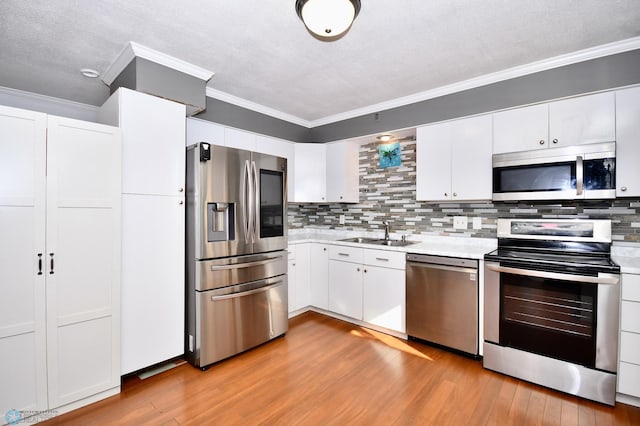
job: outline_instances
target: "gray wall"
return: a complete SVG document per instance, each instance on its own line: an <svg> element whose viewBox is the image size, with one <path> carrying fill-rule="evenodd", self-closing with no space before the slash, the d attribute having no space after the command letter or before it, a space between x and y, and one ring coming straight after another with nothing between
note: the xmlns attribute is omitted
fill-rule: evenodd
<svg viewBox="0 0 640 426"><path fill-rule="evenodd" d="M532 74L407 105L378 112L380 118L376 121L375 114L369 114L317 127L310 129L211 98L207 98L207 110L196 117L202 119L295 142L326 142L368 135L396 129L409 128L429 123L560 98L632 85L640 84L640 49L586 61Z"/></svg>

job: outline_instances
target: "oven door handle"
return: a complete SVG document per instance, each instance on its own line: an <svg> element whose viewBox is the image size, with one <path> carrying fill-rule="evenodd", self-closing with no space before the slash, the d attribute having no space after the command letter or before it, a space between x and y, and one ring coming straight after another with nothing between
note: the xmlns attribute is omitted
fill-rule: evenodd
<svg viewBox="0 0 640 426"><path fill-rule="evenodd" d="M535 277L577 282L597 284L604 284L617 285L620 280L619 274L599 273L597 277L591 276L576 275L542 271L516 268L499 266L499 265L487 263L485 267L492 271Z"/></svg>

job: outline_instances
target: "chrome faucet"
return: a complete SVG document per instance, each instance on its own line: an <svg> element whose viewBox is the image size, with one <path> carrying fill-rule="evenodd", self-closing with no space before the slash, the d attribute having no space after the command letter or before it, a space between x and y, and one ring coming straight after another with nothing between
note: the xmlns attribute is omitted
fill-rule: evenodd
<svg viewBox="0 0 640 426"><path fill-rule="evenodd" d="M389 236L389 226L388 222L384 221L382 223L384 227L384 239L385 241L389 241L390 237Z"/></svg>

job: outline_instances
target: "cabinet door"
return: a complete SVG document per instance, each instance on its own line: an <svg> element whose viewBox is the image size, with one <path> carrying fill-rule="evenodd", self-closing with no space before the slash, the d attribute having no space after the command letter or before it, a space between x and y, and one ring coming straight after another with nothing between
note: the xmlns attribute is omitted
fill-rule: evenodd
<svg viewBox="0 0 640 426"><path fill-rule="evenodd" d="M637 87L616 92L616 129L617 141L616 148L617 152L616 163L617 168L616 177L616 195L619 197L640 196L640 155L640 87Z"/></svg>
<svg viewBox="0 0 640 426"><path fill-rule="evenodd" d="M294 173L295 189L294 199L289 201L300 202L326 202L326 148L324 144L303 144L297 143L294 148L295 150L295 169Z"/></svg>
<svg viewBox="0 0 640 426"><path fill-rule="evenodd" d="M201 142L206 142L214 145L225 146L225 127L208 121L192 118L188 118L186 121L186 147Z"/></svg>
<svg viewBox="0 0 640 426"><path fill-rule="evenodd" d="M329 260L329 309L330 311L356 319L362 320L363 316L363 295L362 272L362 265L353 263Z"/></svg>
<svg viewBox="0 0 640 426"><path fill-rule="evenodd" d="M311 244L311 258L312 260L310 270L311 295L310 300L311 305L321 309L328 310L329 308L329 291L328 287L329 279L329 255L328 246L325 244Z"/></svg>
<svg viewBox="0 0 640 426"><path fill-rule="evenodd" d="M364 265L363 282L364 291L363 295L364 321L405 334L405 271L403 270Z"/></svg>
<svg viewBox="0 0 640 426"><path fill-rule="evenodd" d="M326 163L327 201L332 202L355 203L359 202L359 145L351 142L340 142L326 145Z"/></svg>
<svg viewBox="0 0 640 426"><path fill-rule="evenodd" d="M296 259L289 259L288 262L288 312L290 313L296 311L296 288L297 284L296 275Z"/></svg>
<svg viewBox="0 0 640 426"><path fill-rule="evenodd" d="M594 95L583 96L555 102L549 103L549 137L552 147L615 141L615 104L613 91Z"/></svg>
<svg viewBox="0 0 640 426"><path fill-rule="evenodd" d="M53 408L120 386L120 290L121 248L121 150L119 129L96 124L50 116L48 120L46 252L47 296L47 362L49 407Z"/></svg>
<svg viewBox="0 0 640 426"><path fill-rule="evenodd" d="M184 352L184 213L184 199L180 197L126 194L122 198L123 221L122 226L123 237L122 252L122 283L121 288L122 312L121 375L127 374L180 355Z"/></svg>
<svg viewBox="0 0 640 426"><path fill-rule="evenodd" d="M256 135L253 133L243 131L231 128L225 127L224 131L225 133L225 145L229 147L251 151L256 151Z"/></svg>
<svg viewBox="0 0 640 426"><path fill-rule="evenodd" d="M432 201L451 200L451 134L452 122L448 122L417 128L416 157L416 200Z"/></svg>
<svg viewBox="0 0 640 426"><path fill-rule="evenodd" d="M527 107L513 109L493 114L493 154L499 153L514 152L538 149L550 146L549 145L548 135L549 131L548 123L549 125L549 108L548 104L540 104Z"/></svg>
<svg viewBox="0 0 640 426"><path fill-rule="evenodd" d="M489 200L492 196L492 157L491 153L492 135L492 120L490 114L466 119L454 121L452 129L450 142L452 147L451 158L451 200Z"/></svg>
<svg viewBox="0 0 640 426"><path fill-rule="evenodd" d="M119 124L123 132L122 193L165 195L179 195L184 190L185 172L185 106L171 101L131 90L121 88L116 92L120 95ZM86 157L84 161L93 160L95 157Z"/></svg>
<svg viewBox="0 0 640 426"><path fill-rule="evenodd" d="M45 183L46 115L14 108L0 107L0 239L0 298L3 302L0 311L0 375L2 382L0 389L0 413L6 413L10 410L47 410L45 308L45 274L39 270L39 259L45 260Z"/></svg>
<svg viewBox="0 0 640 426"><path fill-rule="evenodd" d="M296 248L296 280L295 309L301 309L310 305L310 299L311 295L310 284L311 252L311 243L306 243L304 244L298 244Z"/></svg>

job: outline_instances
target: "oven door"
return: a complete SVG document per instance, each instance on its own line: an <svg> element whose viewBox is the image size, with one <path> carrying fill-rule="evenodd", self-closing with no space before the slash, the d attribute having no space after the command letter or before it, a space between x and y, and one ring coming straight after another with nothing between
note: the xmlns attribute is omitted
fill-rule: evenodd
<svg viewBox="0 0 640 426"><path fill-rule="evenodd" d="M613 372L617 372L619 275L615 274L600 274L596 276L585 276L507 267L495 262L486 262L485 269L485 340L497 344L595 369Z"/></svg>

